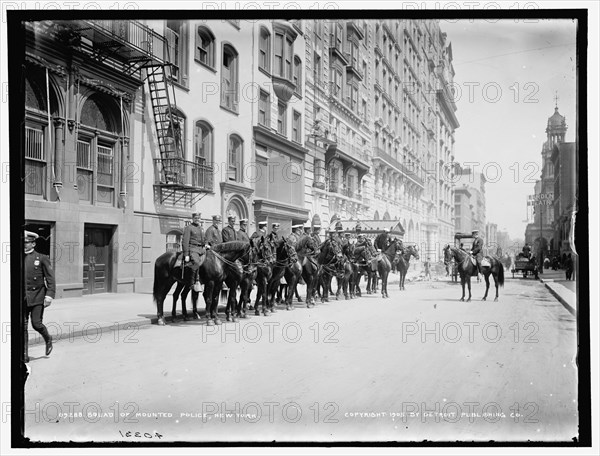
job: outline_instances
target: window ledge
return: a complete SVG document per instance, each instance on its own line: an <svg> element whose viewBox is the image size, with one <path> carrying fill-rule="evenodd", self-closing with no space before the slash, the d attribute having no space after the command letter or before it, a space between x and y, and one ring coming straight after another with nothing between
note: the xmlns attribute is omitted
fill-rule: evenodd
<svg viewBox="0 0 600 456"><path fill-rule="evenodd" d="M270 71L261 67L259 67L258 70L262 73L266 75L267 77L271 78L272 75L271 75Z"/></svg>
<svg viewBox="0 0 600 456"><path fill-rule="evenodd" d="M237 116L239 116L239 111L236 111L231 108L230 108L227 106L222 104L221 103L220 108L233 114Z"/></svg>
<svg viewBox="0 0 600 456"><path fill-rule="evenodd" d="M217 70L213 67L195 58L195 62L208 70L214 73L217 73Z"/></svg>

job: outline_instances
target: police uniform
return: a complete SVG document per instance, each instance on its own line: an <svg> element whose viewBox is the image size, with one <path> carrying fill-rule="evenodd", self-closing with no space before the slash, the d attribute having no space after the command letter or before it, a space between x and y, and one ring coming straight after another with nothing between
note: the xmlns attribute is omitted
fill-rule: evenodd
<svg viewBox="0 0 600 456"><path fill-rule="evenodd" d="M50 354L53 348L52 343L52 338L49 333L43 322L43 315L45 307L50 304L55 297L56 287L54 272L49 257L36 251L33 248L25 254L24 261L24 265L25 293L23 305L24 321L24 361L29 363L28 350L28 326L30 315L33 328L43 337L46 344L46 355ZM39 236L35 233L29 231L25 231L25 240L29 242L34 242Z"/></svg>
<svg viewBox="0 0 600 456"><path fill-rule="evenodd" d="M290 244L296 249L297 249L298 244L302 236L298 229L302 227L302 224L292 225L292 232L289 237Z"/></svg>
<svg viewBox="0 0 600 456"><path fill-rule="evenodd" d="M259 222L258 227L258 229L251 235L251 239L256 239L262 237L266 237L267 233L266 232L266 228L267 222Z"/></svg>
<svg viewBox="0 0 600 456"><path fill-rule="evenodd" d="M316 253L317 252L318 252L320 248L320 246L322 242L320 235L316 230L317 228L321 229L319 225L315 225L313 228L313 232L310 235L313 240L315 244Z"/></svg>
<svg viewBox="0 0 600 456"><path fill-rule="evenodd" d="M276 242L279 240L279 236L277 232L278 231L273 231L273 229L277 229L281 226L280 225L279 223L273 223L272 226L272 230L270 234L269 233L269 237L271 241L272 246L274 247Z"/></svg>
<svg viewBox="0 0 600 456"><path fill-rule="evenodd" d="M223 240L221 232L218 227L214 223L217 223L221 221L220 216L213 216L213 223L205 232L205 242L211 246L222 244Z"/></svg>
<svg viewBox="0 0 600 456"><path fill-rule="evenodd" d="M184 259L189 255L191 263L189 268L190 272L186 281L188 286L192 286L194 283L195 276L200 264L200 256L204 254L205 238L203 228L199 225L193 223L185 227L183 235L182 248Z"/></svg>
<svg viewBox="0 0 600 456"><path fill-rule="evenodd" d="M478 270L481 271L481 261L483 258L483 239L479 237L477 237L473 242L471 250L471 255L475 257L477 264ZM475 232L472 233L475 234Z"/></svg>
<svg viewBox="0 0 600 456"><path fill-rule="evenodd" d="M229 242L237 240L236 231L234 227L230 225L229 225L222 229L222 242ZM235 224L235 218L230 218L229 221L233 220Z"/></svg>
<svg viewBox="0 0 600 456"><path fill-rule="evenodd" d="M244 242L249 242L249 237L246 231L246 227L245 224L247 223L247 219L241 219L240 222L240 229L236 232L236 236L237 240Z"/></svg>
<svg viewBox="0 0 600 456"><path fill-rule="evenodd" d="M389 244L389 235L387 231L384 232L379 234L376 238L374 243L374 247L379 250L384 251L386 250Z"/></svg>

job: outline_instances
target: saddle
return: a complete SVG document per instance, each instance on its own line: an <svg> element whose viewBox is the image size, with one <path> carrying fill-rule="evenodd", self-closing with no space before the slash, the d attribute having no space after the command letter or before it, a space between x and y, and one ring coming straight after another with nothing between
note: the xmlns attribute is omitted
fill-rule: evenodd
<svg viewBox="0 0 600 456"><path fill-rule="evenodd" d="M491 263L489 259L486 257L484 257L481 262L481 266L484 267L491 267Z"/></svg>

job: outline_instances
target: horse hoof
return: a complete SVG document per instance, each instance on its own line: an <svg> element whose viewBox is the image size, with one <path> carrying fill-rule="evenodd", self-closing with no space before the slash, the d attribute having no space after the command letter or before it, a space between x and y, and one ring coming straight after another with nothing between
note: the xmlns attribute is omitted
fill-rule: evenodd
<svg viewBox="0 0 600 456"><path fill-rule="evenodd" d="M191 319L186 315L183 316L183 321L188 321Z"/></svg>
<svg viewBox="0 0 600 456"><path fill-rule="evenodd" d="M256 308L255 315L256 316L260 316L260 311L257 309Z"/></svg>
<svg viewBox="0 0 600 456"><path fill-rule="evenodd" d="M216 323L212 320L208 320L207 322L207 326L214 326L215 324Z"/></svg>
<svg viewBox="0 0 600 456"><path fill-rule="evenodd" d="M196 312L194 312L193 317L194 320L198 320L200 319L200 315Z"/></svg>
<svg viewBox="0 0 600 456"><path fill-rule="evenodd" d="M464 302L465 300L466 299L462 298L458 301Z"/></svg>
<svg viewBox="0 0 600 456"><path fill-rule="evenodd" d="M468 301L466 302L471 302L471 298L470 298L466 300Z"/></svg>
<svg viewBox="0 0 600 456"><path fill-rule="evenodd" d="M248 305L248 310L254 310L254 306L250 305Z"/></svg>
<svg viewBox="0 0 600 456"><path fill-rule="evenodd" d="M176 320L177 318L177 314L175 313L173 313L171 314L172 320Z"/></svg>
<svg viewBox="0 0 600 456"><path fill-rule="evenodd" d="M485 296L483 299L482 297L482 301L486 301L486 300Z"/></svg>
<svg viewBox="0 0 600 456"><path fill-rule="evenodd" d="M237 318L236 317L232 317L231 321L234 323L238 322Z"/></svg>
<svg viewBox="0 0 600 456"><path fill-rule="evenodd" d="M247 314L245 313L244 312L241 316L241 318L246 319L248 318Z"/></svg>
<svg viewBox="0 0 600 456"><path fill-rule="evenodd" d="M159 317L157 323L157 325L161 326L165 326L166 325L165 321L163 317Z"/></svg>
<svg viewBox="0 0 600 456"><path fill-rule="evenodd" d="M216 318L215 319L214 321L215 325L221 325L222 323L220 319Z"/></svg>
<svg viewBox="0 0 600 456"><path fill-rule="evenodd" d="M228 321L228 322L232 321L232 317L228 316L226 316L226 321Z"/></svg>
<svg viewBox="0 0 600 456"><path fill-rule="evenodd" d="M495 297L494 302L498 302L498 298L496 298Z"/></svg>
<svg viewBox="0 0 600 456"><path fill-rule="evenodd" d="M301 303L304 301L300 298L297 298L297 300L300 304Z"/></svg>

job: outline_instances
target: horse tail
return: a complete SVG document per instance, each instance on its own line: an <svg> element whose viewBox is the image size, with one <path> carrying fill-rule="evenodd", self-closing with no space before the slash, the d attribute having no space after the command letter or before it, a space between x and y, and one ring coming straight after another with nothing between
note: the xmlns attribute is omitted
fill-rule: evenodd
<svg viewBox="0 0 600 456"><path fill-rule="evenodd" d="M166 294L164 291L165 283L169 277L169 272L172 268L171 262L173 262L177 255L169 256L169 252L160 256L155 262L153 288L153 300L156 305L160 299L164 299Z"/></svg>
<svg viewBox="0 0 600 456"><path fill-rule="evenodd" d="M498 283L501 286L505 285L504 284L504 267L500 262L499 264Z"/></svg>

